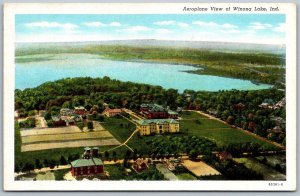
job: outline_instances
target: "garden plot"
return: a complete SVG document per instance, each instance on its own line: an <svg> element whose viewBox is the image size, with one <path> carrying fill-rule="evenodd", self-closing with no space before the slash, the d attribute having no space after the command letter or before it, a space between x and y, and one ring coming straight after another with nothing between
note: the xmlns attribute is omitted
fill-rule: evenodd
<svg viewBox="0 0 300 196"><path fill-rule="evenodd" d="M99 132L95 132L77 133L61 134L41 135L36 135L26 136L22 137L22 144L33 143L42 142L61 141L77 140L92 139L106 139L113 138L113 136L107 131L103 131Z"/></svg>
<svg viewBox="0 0 300 196"><path fill-rule="evenodd" d="M94 139L82 140L78 140L59 142L45 142L30 144L25 144L21 146L21 151L23 152L30 151L34 151L50 149L61 148L71 148L75 147L94 146L107 146L120 145L120 141L119 143L116 139L112 138L113 139Z"/></svg>
<svg viewBox="0 0 300 196"><path fill-rule="evenodd" d="M68 126L68 127L50 128L36 128L28 129L20 131L21 136L23 137L23 136L40 135L57 134L62 134L75 133L79 133L82 131L76 126Z"/></svg>

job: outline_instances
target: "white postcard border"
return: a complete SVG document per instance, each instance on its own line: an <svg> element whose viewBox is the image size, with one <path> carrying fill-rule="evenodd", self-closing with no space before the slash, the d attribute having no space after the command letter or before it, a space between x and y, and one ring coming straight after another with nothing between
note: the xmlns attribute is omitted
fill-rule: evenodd
<svg viewBox="0 0 300 196"><path fill-rule="evenodd" d="M185 190L189 191L194 190L238 190L275 191L296 190L296 5L289 3L284 4L276 3L253 3L249 4L241 3L237 4L229 3L213 3L209 4L201 3L176 3L172 4L146 3L123 4L119 3L104 3L98 4L94 3L88 4L79 3L69 4L59 4L55 3L47 4L33 4L29 3L23 4L16 4L13 3L4 5L4 74L3 72L4 80L4 128L4 187L5 190L98 190L111 190L115 191L122 190ZM194 12L182 13L183 7L207 7L214 6L223 7L234 6L263 6L278 6L281 10L273 14L285 14L288 30L286 34L286 87L287 101L286 105L287 117L286 125L288 130L286 143L287 153L287 181L281 181L284 186L270 186L271 181L173 181L167 182L163 181L49 181L45 182L29 181L14 181L14 92L15 80L14 69L15 29L15 14L82 14L169 14L173 13L184 14L254 14L254 12L208 12L204 13ZM268 14L264 12L255 12L255 14Z"/></svg>

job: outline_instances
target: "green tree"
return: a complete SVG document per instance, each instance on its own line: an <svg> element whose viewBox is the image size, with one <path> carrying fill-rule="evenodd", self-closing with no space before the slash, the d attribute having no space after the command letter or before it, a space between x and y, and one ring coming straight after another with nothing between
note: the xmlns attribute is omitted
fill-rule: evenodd
<svg viewBox="0 0 300 196"><path fill-rule="evenodd" d="M87 124L87 126L89 130L93 130L94 128L92 120L91 122L90 120Z"/></svg>

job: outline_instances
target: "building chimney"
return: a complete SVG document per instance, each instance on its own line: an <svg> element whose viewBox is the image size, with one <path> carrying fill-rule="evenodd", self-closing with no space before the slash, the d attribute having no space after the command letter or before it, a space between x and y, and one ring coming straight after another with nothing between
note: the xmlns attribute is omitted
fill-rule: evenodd
<svg viewBox="0 0 300 196"><path fill-rule="evenodd" d="M89 147L85 147L84 150L83 158L86 159L90 159L92 155L91 152L91 148Z"/></svg>
<svg viewBox="0 0 300 196"><path fill-rule="evenodd" d="M99 149L98 147L93 147L92 152L92 156L94 157L98 157Z"/></svg>

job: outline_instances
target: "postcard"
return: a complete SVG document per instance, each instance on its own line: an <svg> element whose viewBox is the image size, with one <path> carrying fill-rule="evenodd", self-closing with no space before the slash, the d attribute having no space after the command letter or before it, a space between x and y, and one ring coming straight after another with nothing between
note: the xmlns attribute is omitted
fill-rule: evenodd
<svg viewBox="0 0 300 196"><path fill-rule="evenodd" d="M244 191L294 191L296 187L296 5L288 3L253 3L249 4L235 3L176 3L172 4L154 3L127 3L27 4L4 4L4 188L8 191L66 190L99 191L147 191L151 190L164 191L217 191L221 190Z"/></svg>

